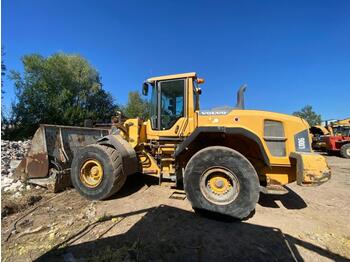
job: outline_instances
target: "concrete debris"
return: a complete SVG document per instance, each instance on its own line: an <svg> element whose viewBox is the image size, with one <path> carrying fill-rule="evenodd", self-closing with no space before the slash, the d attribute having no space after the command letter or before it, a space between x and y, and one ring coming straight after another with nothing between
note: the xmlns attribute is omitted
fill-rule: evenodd
<svg viewBox="0 0 350 262"><path fill-rule="evenodd" d="M13 196L14 198L18 198L22 196L23 195L19 192L16 192Z"/></svg>
<svg viewBox="0 0 350 262"><path fill-rule="evenodd" d="M7 185L8 186L4 186L4 184L1 185L3 189L4 192L11 192L22 191L23 189L23 183L20 181L19 180L15 182L13 178L8 178L6 179Z"/></svg>
<svg viewBox="0 0 350 262"><path fill-rule="evenodd" d="M1 189L3 192L14 193L13 197L19 197L23 194L19 193L24 190L29 190L32 188L29 186L25 186L22 182L15 179L13 175L16 168L25 156L29 150L31 145L31 140L21 141L12 141L2 140L1 143Z"/></svg>

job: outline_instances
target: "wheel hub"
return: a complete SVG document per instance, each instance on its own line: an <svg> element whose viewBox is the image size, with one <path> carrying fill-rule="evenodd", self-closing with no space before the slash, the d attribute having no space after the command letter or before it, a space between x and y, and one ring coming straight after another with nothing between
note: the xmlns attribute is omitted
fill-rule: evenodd
<svg viewBox="0 0 350 262"><path fill-rule="evenodd" d="M201 175L200 182L200 188L203 195L207 200L216 204L223 205L228 204L235 200L239 192L239 182L235 174L229 170L223 167L212 167L207 170Z"/></svg>
<svg viewBox="0 0 350 262"><path fill-rule="evenodd" d="M208 186L213 193L216 194L220 195L224 194L228 192L232 186L228 177L223 176L220 174L214 174L213 176L208 179Z"/></svg>
<svg viewBox="0 0 350 262"><path fill-rule="evenodd" d="M224 186L224 182L221 180L217 180L215 183L216 187L218 188L222 188Z"/></svg>
<svg viewBox="0 0 350 262"><path fill-rule="evenodd" d="M93 166L95 167L92 167L90 173L91 171L91 175L95 177L99 175L99 171L97 166Z"/></svg>
<svg viewBox="0 0 350 262"><path fill-rule="evenodd" d="M86 186L90 188L94 188L98 186L101 182L103 177L103 170L102 166L100 162L96 160L90 159L85 162L82 166L80 172L80 179L82 183Z"/></svg>

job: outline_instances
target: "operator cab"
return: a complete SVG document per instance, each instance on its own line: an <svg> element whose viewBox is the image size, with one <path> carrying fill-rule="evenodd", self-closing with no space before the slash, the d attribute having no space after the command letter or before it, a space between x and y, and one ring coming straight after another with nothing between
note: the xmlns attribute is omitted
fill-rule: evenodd
<svg viewBox="0 0 350 262"><path fill-rule="evenodd" d="M184 73L186 74L169 75L147 79L143 84L142 93L147 96L149 91L151 91L150 98L150 121L151 129L155 131L161 131L170 130L175 126L175 135L184 124L189 116L193 114L194 111L199 110L199 97L201 90L198 86L199 83L203 83L205 80L197 78L196 73ZM193 108L193 112L189 113L188 109Z"/></svg>

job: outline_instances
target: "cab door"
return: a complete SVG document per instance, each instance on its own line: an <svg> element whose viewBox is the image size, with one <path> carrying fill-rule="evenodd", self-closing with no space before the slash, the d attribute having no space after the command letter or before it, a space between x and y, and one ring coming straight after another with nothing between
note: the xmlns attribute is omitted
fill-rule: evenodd
<svg viewBox="0 0 350 262"><path fill-rule="evenodd" d="M187 78L183 79L177 79L165 80L156 82L152 89L150 120L147 124L147 135L148 139L173 140L177 140L183 135L183 131L187 124L186 111L186 90Z"/></svg>

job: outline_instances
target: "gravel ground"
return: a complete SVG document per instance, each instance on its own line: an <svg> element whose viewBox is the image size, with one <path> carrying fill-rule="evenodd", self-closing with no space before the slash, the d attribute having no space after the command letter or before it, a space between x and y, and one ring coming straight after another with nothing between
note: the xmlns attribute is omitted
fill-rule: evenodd
<svg viewBox="0 0 350 262"><path fill-rule="evenodd" d="M44 198L32 205L28 205L19 212L2 219L2 257L3 261L84 261L239 261L350 261L350 227L348 222L350 213L350 160L333 156L327 158L332 169L333 177L329 182L318 187L300 187L295 184L288 185L289 194L283 196L271 195L261 195L255 214L247 220L242 222L233 221L224 217L211 214L195 214L181 191L173 190L167 182L158 187L156 179L141 175L130 176L124 188L110 200L98 202L90 202L78 195L74 189L57 194L51 194L35 189L25 192L24 197L39 195ZM13 227L14 222L30 210L34 210L17 223L16 231ZM6 242L10 232L13 232Z"/></svg>

